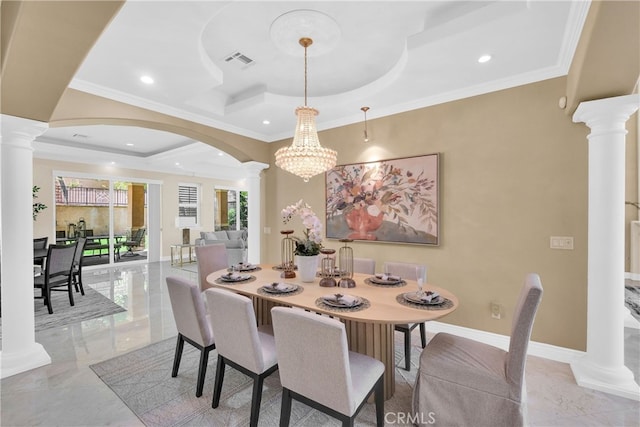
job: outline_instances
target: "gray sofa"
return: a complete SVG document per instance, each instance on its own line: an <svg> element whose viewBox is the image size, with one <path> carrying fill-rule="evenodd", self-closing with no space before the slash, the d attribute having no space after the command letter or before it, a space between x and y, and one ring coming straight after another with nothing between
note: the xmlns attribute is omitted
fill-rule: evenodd
<svg viewBox="0 0 640 427"><path fill-rule="evenodd" d="M224 230L222 231L200 232L200 237L195 240L195 245L224 244L227 250L229 265L236 264L240 262L246 261L247 241L247 230Z"/></svg>

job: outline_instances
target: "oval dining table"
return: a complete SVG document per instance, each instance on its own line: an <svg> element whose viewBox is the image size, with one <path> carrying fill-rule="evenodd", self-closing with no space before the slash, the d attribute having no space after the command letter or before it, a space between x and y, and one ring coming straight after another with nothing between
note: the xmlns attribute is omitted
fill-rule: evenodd
<svg viewBox="0 0 640 427"><path fill-rule="evenodd" d="M350 350L373 357L385 364L384 381L385 399L391 398L395 391L395 367L394 324L418 323L438 319L449 314L457 309L459 303L457 297L445 289L429 284L423 286L423 291L435 291L445 298L446 305L424 305L412 304L403 298L403 293L417 291L417 283L413 280L404 280L402 285L382 285L373 283L370 279L371 275L355 273L353 277L357 286L352 288L330 287L319 287L321 277L316 277L313 283L302 283L299 278L283 279L279 270L270 265L261 264L257 270L240 273L251 276L248 280L237 282L228 282L221 279L222 274L227 274L227 269L216 271L207 276L207 282L213 287L227 289L252 298L258 324L271 324L270 309L275 306L291 306L339 318L345 325ZM351 308L335 308L324 303L323 296L337 293L363 298L362 306ZM275 294L266 292L261 288L274 282L299 285L298 290L289 293Z"/></svg>

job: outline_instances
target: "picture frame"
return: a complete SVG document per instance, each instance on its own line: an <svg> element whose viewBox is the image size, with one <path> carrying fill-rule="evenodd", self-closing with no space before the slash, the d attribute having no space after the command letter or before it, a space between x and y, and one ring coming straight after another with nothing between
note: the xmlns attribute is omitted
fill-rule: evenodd
<svg viewBox="0 0 640 427"><path fill-rule="evenodd" d="M328 239L351 239L355 241L413 244L438 246L440 242L439 227L439 153L343 165L337 166L325 173L326 203L326 235Z"/></svg>

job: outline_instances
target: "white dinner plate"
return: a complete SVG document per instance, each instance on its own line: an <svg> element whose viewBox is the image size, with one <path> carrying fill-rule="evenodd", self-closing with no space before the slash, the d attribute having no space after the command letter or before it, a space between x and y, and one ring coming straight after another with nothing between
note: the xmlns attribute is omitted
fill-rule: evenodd
<svg viewBox="0 0 640 427"><path fill-rule="evenodd" d="M247 280L251 278L251 276L249 275L240 275L236 277L231 277L224 275L220 276L221 281L230 282L238 282Z"/></svg>

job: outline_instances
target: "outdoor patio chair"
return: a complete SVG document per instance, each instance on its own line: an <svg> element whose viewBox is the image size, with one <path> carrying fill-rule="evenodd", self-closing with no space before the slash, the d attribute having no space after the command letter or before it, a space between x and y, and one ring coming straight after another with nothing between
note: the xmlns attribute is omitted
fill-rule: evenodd
<svg viewBox="0 0 640 427"><path fill-rule="evenodd" d="M143 241L146 229L144 228L139 228L132 234L131 239L126 241L121 244L128 247L127 252L120 256L134 256L137 255L133 253L133 249L139 247L144 246Z"/></svg>

